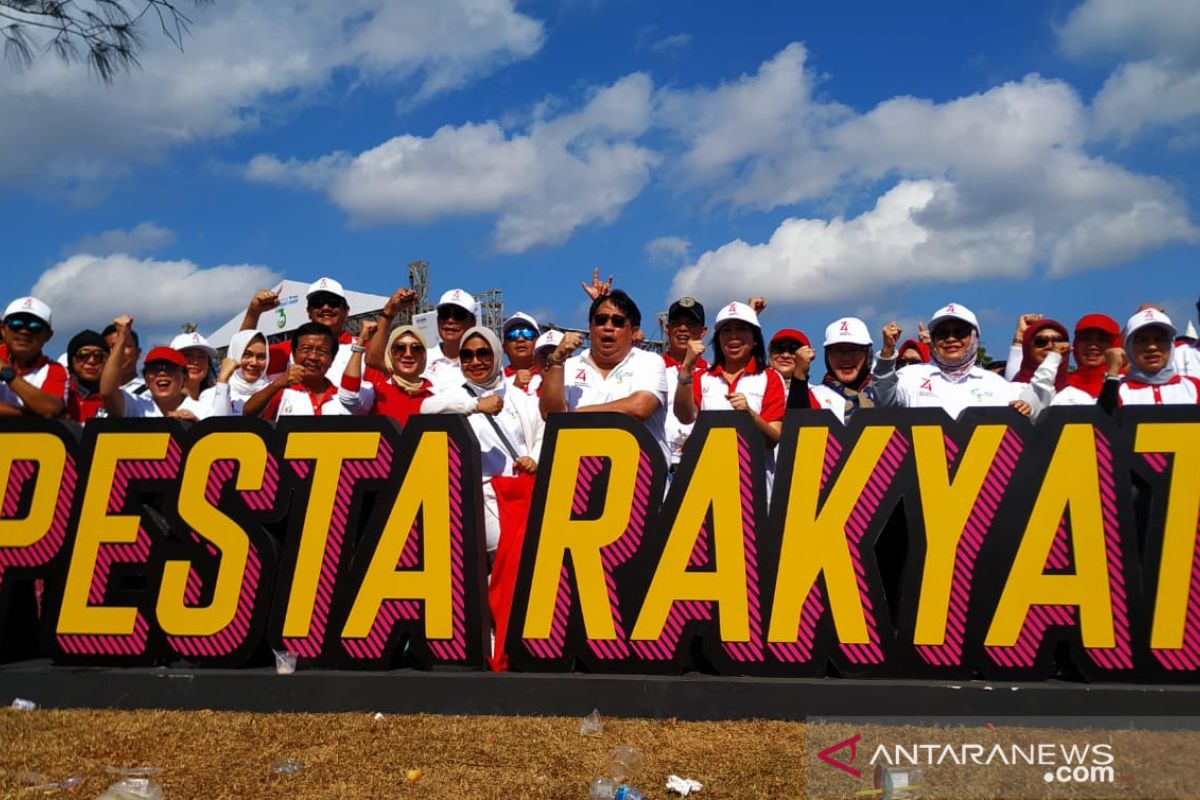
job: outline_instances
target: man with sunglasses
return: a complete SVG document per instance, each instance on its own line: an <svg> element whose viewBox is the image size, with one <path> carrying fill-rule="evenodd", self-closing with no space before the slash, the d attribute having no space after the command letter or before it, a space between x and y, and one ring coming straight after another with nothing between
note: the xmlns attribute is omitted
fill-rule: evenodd
<svg viewBox="0 0 1200 800"><path fill-rule="evenodd" d="M46 304L34 297L22 297L11 302L6 309L3 319L3 350L0 354L0 415L12 416L30 414L48 418L58 416L66 406L69 380L66 370L61 364L46 357L42 350L53 334L51 323L51 310Z"/></svg>
<svg viewBox="0 0 1200 800"><path fill-rule="evenodd" d="M428 351L428 360L424 377L433 383L436 391L450 387L462 386L464 379L459 360L459 350L462 337L466 331L477 324L477 304L473 296L461 289L451 289L442 295L436 307L437 315L437 327L440 343Z"/></svg>
<svg viewBox="0 0 1200 800"><path fill-rule="evenodd" d="M582 337L577 332L567 332L548 359L541 386L540 409L543 417L560 412L617 412L632 416L645 424L669 461L669 453L665 433L666 402L666 372L663 359L654 353L634 347L634 331L640 328L641 315L637 305L623 290L613 290L610 294L593 299L589 314L590 347L578 355L573 355L582 343Z"/></svg>
<svg viewBox="0 0 1200 800"><path fill-rule="evenodd" d="M522 391L528 395L536 395L541 382L541 374L534 362L535 345L540 333L540 326L532 316L523 312L516 312L505 320L502 326L502 346L509 363L503 368L506 382L511 386Z"/></svg>
<svg viewBox="0 0 1200 800"><path fill-rule="evenodd" d="M329 277L321 277L310 285L306 294L306 307L310 322L319 323L333 332L339 346L326 375L328 379L337 385L349 359L354 339L344 328L349 315L349 304L341 283ZM241 330L252 330L257 328L261 314L278 307L280 302L277 292L261 289L251 300L241 326ZM285 373L294 361L292 354L292 340L271 345L269 349L267 373L273 379Z"/></svg>

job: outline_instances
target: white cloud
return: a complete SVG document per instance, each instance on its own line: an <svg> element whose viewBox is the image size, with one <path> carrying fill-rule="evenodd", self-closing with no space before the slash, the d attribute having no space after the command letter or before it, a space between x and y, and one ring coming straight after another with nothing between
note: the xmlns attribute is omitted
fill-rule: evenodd
<svg viewBox="0 0 1200 800"><path fill-rule="evenodd" d="M1192 0L1141 0L1132 3L1121 0L1088 0L1073 11L1059 31L1059 40L1065 52L1076 59L1114 57L1126 61L1117 66L1093 101L1095 136L1112 136L1125 145L1150 128L1177 125L1200 116L1200 5Z"/></svg>
<svg viewBox="0 0 1200 800"><path fill-rule="evenodd" d="M676 236L663 236L650 241L645 246L645 252L652 263L665 266L673 266L688 259L690 255L691 243L688 239Z"/></svg>
<svg viewBox="0 0 1200 800"><path fill-rule="evenodd" d="M1198 240L1185 203L1167 182L1135 173L1088 153L1093 117L1072 86L1035 75L943 103L915 97L896 97L860 114L832 101L815 98L803 46L792 44L756 72L712 89L659 93L663 116L686 146L678 171L691 179L692 190L733 206L766 209L802 202L830 203L882 185L886 188L873 207L853 217L785 219L766 243L732 242L702 255L679 273L668 297L689 293L718 304L753 291L795 304L848 299L910 281L962 281L985 277L1024 277L1043 264L1054 277L1130 260L1166 244Z"/></svg>
<svg viewBox="0 0 1200 800"><path fill-rule="evenodd" d="M1200 38L1200 5L1191 0L1088 0L1074 9L1058 32L1060 44L1068 55L1077 58L1100 56L1115 56L1125 59L1142 59L1150 57L1166 57L1194 63L1200 60L1197 42Z"/></svg>
<svg viewBox="0 0 1200 800"><path fill-rule="evenodd" d="M660 39L650 44L648 49L652 52L660 54L673 53L680 52L689 48L692 42L692 35L685 33L678 33Z"/></svg>
<svg viewBox="0 0 1200 800"><path fill-rule="evenodd" d="M50 305L54 312L55 329L68 338L80 329L91 327L99 330L120 314L132 314L139 333L177 332L183 322L222 323L243 308L256 290L276 284L282 276L267 267L258 265L222 265L204 268L188 260L168 261L135 258L122 254L108 256L74 255L56 264L39 276L31 292Z"/></svg>
<svg viewBox="0 0 1200 800"><path fill-rule="evenodd" d="M89 236L63 249L68 254L88 253L95 255L107 255L119 253L130 255L139 255L157 251L172 245L176 240L175 234L169 229L149 221L138 224L131 229L111 229L94 236Z"/></svg>
<svg viewBox="0 0 1200 800"><path fill-rule="evenodd" d="M118 178L135 165L155 162L173 147L254 127L279 104L310 101L339 71L367 80L414 81L417 99L456 87L507 62L530 56L540 48L544 35L541 23L516 11L511 0L415 0L398 4L384 0L312 0L288 6L244 0L227 0L187 10L195 21L182 53L155 30L148 30L141 71L119 77L111 87L102 86L81 67L63 65L47 52L27 71L10 75L0 82L0 139L22 144L0 152L0 181L85 191Z"/></svg>
<svg viewBox="0 0 1200 800"><path fill-rule="evenodd" d="M612 221L624 205L642 190L659 156L634 142L651 126L651 81L639 72L596 91L580 110L532 122L524 132L507 132L497 121L442 127L429 137L401 135L352 157L338 152L312 161L282 160L270 155L258 155L247 167L246 176L252 180L320 188L357 223L422 222L448 215L497 214L493 243L502 252L522 252L532 247L562 243L582 224Z"/></svg>

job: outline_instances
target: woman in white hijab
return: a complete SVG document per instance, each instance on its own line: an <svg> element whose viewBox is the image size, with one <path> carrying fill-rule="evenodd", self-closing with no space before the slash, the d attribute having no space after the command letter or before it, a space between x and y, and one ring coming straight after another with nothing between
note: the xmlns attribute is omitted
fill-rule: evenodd
<svg viewBox="0 0 1200 800"><path fill-rule="evenodd" d="M227 354L217 379L218 384L227 383L229 390L229 413L240 416L245 402L256 393L267 386L266 370L268 361L268 345L264 334L256 330L244 330L235 333L231 339Z"/></svg>
<svg viewBox="0 0 1200 800"><path fill-rule="evenodd" d="M499 339L490 329L478 326L467 329L461 340L459 357L465 383L448 387L422 402L423 413L466 413L480 445L488 554L495 553L500 537L500 515L495 492L491 485L492 477L536 472L544 427L536 399L519 390L510 391L504 379L501 360L502 351Z"/></svg>

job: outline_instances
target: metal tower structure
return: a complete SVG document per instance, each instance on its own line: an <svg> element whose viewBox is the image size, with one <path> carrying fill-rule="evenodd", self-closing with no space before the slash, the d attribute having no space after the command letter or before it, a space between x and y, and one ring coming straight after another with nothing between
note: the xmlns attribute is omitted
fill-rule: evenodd
<svg viewBox="0 0 1200 800"><path fill-rule="evenodd" d="M434 306L430 303L428 295L429 287L429 263L421 259L408 263L409 284L411 289L417 292L418 296L417 305L413 308L405 322L410 322L412 314L422 313L433 310Z"/></svg>
<svg viewBox="0 0 1200 800"><path fill-rule="evenodd" d="M478 322L481 326L489 328L499 335L504 318L503 291L498 289L492 289L479 293L476 297L479 309Z"/></svg>

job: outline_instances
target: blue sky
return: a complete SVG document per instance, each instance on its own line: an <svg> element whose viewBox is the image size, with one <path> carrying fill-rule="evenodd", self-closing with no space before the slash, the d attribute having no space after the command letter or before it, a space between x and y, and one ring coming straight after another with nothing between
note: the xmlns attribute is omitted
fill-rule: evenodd
<svg viewBox="0 0 1200 800"><path fill-rule="evenodd" d="M546 322L581 324L584 304L578 285L597 265L637 299L649 321L678 294L693 294L711 307L755 293L769 297L765 328L801 327L815 339L835 316L857 313L875 330L894 317L913 333L916 321L950 300L977 310L990 351L1003 350L1019 312L1040 312L1070 324L1085 312L1102 311L1124 320L1141 301L1161 302L1179 323L1195 316L1200 235L1200 6L1191 0L891 4L760 2L750 4L571 0L513 3L502 0L309 0L303 3L218 1L189 11L195 22L183 52L150 34L143 69L105 86L85 72L42 57L30 70L0 66L0 182L10 296L32 291L53 305L62 346L73 331L132 312L145 336L165 337L189 320L209 332L241 309L255 287L330 274L355 290L385 294L406 282L405 264L428 259L433 290L502 288L508 312L527 309Z"/></svg>

